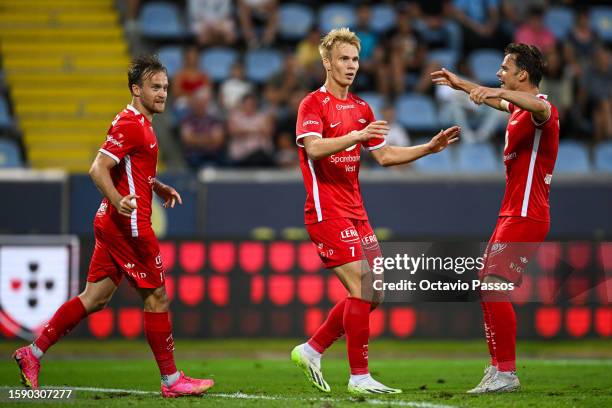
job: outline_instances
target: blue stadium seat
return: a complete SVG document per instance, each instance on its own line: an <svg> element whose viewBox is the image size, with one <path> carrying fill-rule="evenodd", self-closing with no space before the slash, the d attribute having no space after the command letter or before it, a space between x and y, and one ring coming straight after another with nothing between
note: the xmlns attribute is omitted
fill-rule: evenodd
<svg viewBox="0 0 612 408"><path fill-rule="evenodd" d="M497 71L498 71L503 60L503 54L499 51L492 49L479 49L471 53L469 57L469 66L477 82L483 85L498 85L499 81L496 75Z"/></svg>
<svg viewBox="0 0 612 408"><path fill-rule="evenodd" d="M0 139L0 168L8 168L23 167L23 164L19 150L17 146L13 141L4 139Z"/></svg>
<svg viewBox="0 0 612 408"><path fill-rule="evenodd" d="M143 5L139 17L139 21L144 35L151 38L170 39L178 39L184 37L186 33L180 14L178 6L172 3L162 2L151 2Z"/></svg>
<svg viewBox="0 0 612 408"><path fill-rule="evenodd" d="M595 147L594 154L594 166L596 171L612 173L612 141L606 141L600 143Z"/></svg>
<svg viewBox="0 0 612 408"><path fill-rule="evenodd" d="M216 48L211 48L201 53L199 63L200 68L207 73L212 80L217 82L222 81L228 78L230 74L232 66L238 61L238 53L234 49L221 47L214 47Z"/></svg>
<svg viewBox="0 0 612 408"><path fill-rule="evenodd" d="M437 62L443 67L449 70L454 71L458 60L458 54L456 50L450 49L437 49L439 50L434 50L428 53L428 60Z"/></svg>
<svg viewBox="0 0 612 408"><path fill-rule="evenodd" d="M473 144L461 144L457 147L458 161L458 171L466 173L495 173L501 170L500 160L492 145L488 143L475 143Z"/></svg>
<svg viewBox="0 0 612 408"><path fill-rule="evenodd" d="M379 4L372 6L371 11L372 12L369 27L373 32L380 34L386 33L395 27L396 23L396 12L393 6L389 4Z"/></svg>
<svg viewBox="0 0 612 408"><path fill-rule="evenodd" d="M13 126L13 120L10 114L9 107L7 102L4 96L0 95L0 128L12 128Z"/></svg>
<svg viewBox="0 0 612 408"><path fill-rule="evenodd" d="M573 141L562 141L559 145L559 149L555 169L555 173L588 173L590 170L590 165L588 152L586 147L581 143Z"/></svg>
<svg viewBox="0 0 612 408"><path fill-rule="evenodd" d="M397 120L410 131L429 131L439 128L439 123L436 108L434 103L429 96L417 94L404 94L397 99L395 104Z"/></svg>
<svg viewBox="0 0 612 408"><path fill-rule="evenodd" d="M555 6L548 9L545 14L544 19L545 24L549 30L553 33L558 40L563 40L567 35L573 26L575 17L571 8L560 6Z"/></svg>
<svg viewBox="0 0 612 408"><path fill-rule="evenodd" d="M385 101L383 96L381 94L374 92L363 92L358 94L358 96L367 102L370 106L373 112L376 119L382 119L382 109L384 106Z"/></svg>
<svg viewBox="0 0 612 408"><path fill-rule="evenodd" d="M351 28L355 26L357 18L355 8L351 5L339 3L334 3L323 6L320 10L319 15L319 29L325 34L332 29L336 28L345 27Z"/></svg>
<svg viewBox="0 0 612 408"><path fill-rule="evenodd" d="M264 82L283 68L283 56L278 50L272 49L258 49L248 51L245 56L245 65L246 77L250 80L260 83Z"/></svg>
<svg viewBox="0 0 612 408"><path fill-rule="evenodd" d="M167 69L168 75L171 79L177 71L182 67L183 61L183 52L180 46L166 46L158 49L158 56L161 61Z"/></svg>
<svg viewBox="0 0 612 408"><path fill-rule="evenodd" d="M281 4L279 12L279 33L282 38L290 40L297 40L306 36L313 25L314 17L312 9L302 4L292 3L287 4Z"/></svg>
<svg viewBox="0 0 612 408"><path fill-rule="evenodd" d="M425 156L413 162L414 168L420 172L435 173L451 173L455 171L452 153L452 149L446 149L439 153Z"/></svg>
<svg viewBox="0 0 612 408"><path fill-rule="evenodd" d="M592 7L590 11L590 15L592 28L596 31L600 38L607 42L612 41L612 6L598 6L596 7Z"/></svg>

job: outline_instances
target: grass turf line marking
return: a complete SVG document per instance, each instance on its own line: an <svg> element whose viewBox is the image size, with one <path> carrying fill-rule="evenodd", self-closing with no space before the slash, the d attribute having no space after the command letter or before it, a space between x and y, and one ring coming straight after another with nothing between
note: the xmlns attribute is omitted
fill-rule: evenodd
<svg viewBox="0 0 612 408"><path fill-rule="evenodd" d="M205 398L244 399L263 400L283 400L288 401L303 400L321 402L347 402L351 400L347 399L321 398L297 398L278 396L272 396L249 394L238 392L234 393L207 393L202 396ZM45 386L40 389L71 389L75 391L97 392L104 393L119 393L139 395L160 395L159 391L150 391L126 389L87 387L55 386ZM370 399L366 398L360 403L365 403L373 405L381 405L420 408L455 408L454 406L437 404L427 402L407 401L400 400L396 401L390 400ZM0 386L0 389L14 389L15 387Z"/></svg>

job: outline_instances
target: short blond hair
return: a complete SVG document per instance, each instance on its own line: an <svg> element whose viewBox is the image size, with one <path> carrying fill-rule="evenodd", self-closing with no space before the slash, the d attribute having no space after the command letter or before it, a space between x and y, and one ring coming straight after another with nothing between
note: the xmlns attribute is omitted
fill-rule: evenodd
<svg viewBox="0 0 612 408"><path fill-rule="evenodd" d="M319 47L320 56L324 59L330 59L332 48L333 50L334 45L341 43L347 43L356 47L359 53L361 47L360 45L360 41L357 35L348 28L342 27L343 28L333 29L321 40Z"/></svg>

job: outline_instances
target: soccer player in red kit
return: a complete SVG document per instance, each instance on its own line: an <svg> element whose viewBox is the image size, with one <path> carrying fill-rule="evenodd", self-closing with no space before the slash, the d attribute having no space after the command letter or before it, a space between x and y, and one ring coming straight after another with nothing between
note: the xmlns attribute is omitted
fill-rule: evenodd
<svg viewBox="0 0 612 408"><path fill-rule="evenodd" d="M37 389L40 360L47 350L88 315L105 308L124 275L144 300L144 331L160 371L162 380L161 389L163 397L175 397L201 394L214 385L213 380L189 378L177 370L173 357L174 343L169 315L169 300L165 291L164 271L157 239L151 227L151 208L153 191L163 200L165 207L174 207L175 203L182 203L179 192L156 179L158 144L151 122L154 114L164 112L167 95L168 81L166 69L155 56L143 56L133 60L128 73L128 85L132 95L132 102L114 118L104 142L90 169L90 176L104 196L94 220L95 249L91 259L85 291L62 305L47 324L40 335L31 345L18 349L13 356L20 367L22 383L27 386Z"/></svg>
<svg viewBox="0 0 612 408"><path fill-rule="evenodd" d="M477 104L485 103L493 108L511 113L505 135L504 160L506 171L506 188L497 224L485 252L485 264L479 275L484 284L500 284L510 282L520 286L523 271L530 257L548 233L550 224L549 205L549 191L558 150L559 136L559 123L557 110L538 89L543 70L543 56L536 47L524 44L512 43L505 50L505 56L497 75L501 84L500 88L483 87L460 78L445 69L431 74L433 83L449 86L468 93L471 100ZM504 392L517 390L520 386L516 371L516 315L507 293L485 290L481 304L483 312L485 332L492 363L486 368L484 378L468 393Z"/></svg>
<svg viewBox="0 0 612 408"><path fill-rule="evenodd" d="M377 302L363 276L369 273L368 263L382 254L364 208L358 178L361 148L369 150L377 162L384 166L405 164L431 153L437 153L458 139L459 127L454 127L441 131L427 144L409 147L388 146L384 138L390 129L386 121L376 121L368 103L347 91L358 71L360 44L358 37L347 28L331 30L321 41L319 49L327 76L324 85L305 97L299 107L296 128L296 140L299 150L301 169L306 189L305 218L306 228L326 268L332 269L348 291L348 296L333 307L326 320L308 341L292 349L291 358L304 372L308 380L318 389L330 393L330 388L322 375L320 362L323 352L337 339L345 333L351 375L347 386L350 392L360 394L377 394L400 393L401 390L388 387L371 378L368 367L369 314Z"/></svg>

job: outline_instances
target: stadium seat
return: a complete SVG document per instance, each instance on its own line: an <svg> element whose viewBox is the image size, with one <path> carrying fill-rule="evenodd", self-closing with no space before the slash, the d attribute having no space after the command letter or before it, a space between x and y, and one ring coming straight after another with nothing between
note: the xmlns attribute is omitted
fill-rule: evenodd
<svg viewBox="0 0 612 408"><path fill-rule="evenodd" d="M417 94L404 94L397 99L395 107L397 120L409 130L416 131L430 131L439 127L436 108L433 101L428 96Z"/></svg>
<svg viewBox="0 0 612 408"><path fill-rule="evenodd" d="M458 161L458 171L466 173L497 173L500 169L500 162L496 153L492 145L488 143L476 143L472 144L461 144L457 147Z"/></svg>
<svg viewBox="0 0 612 408"><path fill-rule="evenodd" d="M606 141L600 143L595 147L594 154L594 166L596 171L612 173L612 141Z"/></svg>
<svg viewBox="0 0 612 408"><path fill-rule="evenodd" d="M287 4L281 4L279 12L280 16L279 23L279 33L282 38L290 40L297 40L306 36L314 23L314 17L312 9L302 4L292 3Z"/></svg>
<svg viewBox="0 0 612 408"><path fill-rule="evenodd" d="M245 56L245 65L246 77L250 80L260 83L264 82L282 69L284 63L282 54L278 50L272 49L259 49L248 51Z"/></svg>
<svg viewBox="0 0 612 408"><path fill-rule="evenodd" d="M0 96L0 128L11 128L13 125L13 120L10 114L8 104L6 100L3 96Z"/></svg>
<svg viewBox="0 0 612 408"><path fill-rule="evenodd" d="M555 6L548 9L545 14L544 19L545 24L558 40L563 40L567 35L573 26L575 17L571 8L560 6Z"/></svg>
<svg viewBox="0 0 612 408"><path fill-rule="evenodd" d="M203 52L200 56L199 67L206 72L213 81L222 81L228 78L230 74L232 65L238 61L238 52L230 48L218 47L211 48Z"/></svg>
<svg viewBox="0 0 612 408"><path fill-rule="evenodd" d="M356 23L356 12L354 7L347 4L333 3L324 6L320 9L319 16L319 27L322 33L324 34L334 28L347 27L352 28Z"/></svg>
<svg viewBox="0 0 612 408"><path fill-rule="evenodd" d="M428 60L437 62L443 67L449 70L454 71L458 60L458 55L457 51L450 49L437 49L439 50L434 50L428 53Z"/></svg>
<svg viewBox="0 0 612 408"><path fill-rule="evenodd" d="M373 31L378 34L383 34L389 31L395 27L396 23L396 12L393 6L389 4L378 4L371 7L371 17L369 25L369 28Z"/></svg>
<svg viewBox="0 0 612 408"><path fill-rule="evenodd" d="M179 8L174 3L160 2L151 2L143 5L139 17L139 21L144 35L151 38L170 39L178 39L184 37L186 33L184 29L184 25L180 16Z"/></svg>
<svg viewBox="0 0 612 408"><path fill-rule="evenodd" d="M455 168L452 153L452 149L446 149L440 153L427 155L413 162L414 168L420 172L435 173L451 173L455 171Z"/></svg>
<svg viewBox="0 0 612 408"><path fill-rule="evenodd" d="M0 168L8 168L23 167L23 163L21 157L21 155L17 146L13 141L4 139L0 139Z"/></svg>
<svg viewBox="0 0 612 408"><path fill-rule="evenodd" d="M158 52L158 56L161 61L167 69L168 76L172 78L177 71L182 67L183 52L180 46L167 46L159 49Z"/></svg>
<svg viewBox="0 0 612 408"><path fill-rule="evenodd" d="M590 13L591 21L592 28L596 31L600 38L607 42L612 41L612 6L598 6L592 8Z"/></svg>
<svg viewBox="0 0 612 408"><path fill-rule="evenodd" d="M373 112L376 119L382 119L382 109L384 106L385 101L383 96L375 92L363 92L358 94L358 96L367 102L371 107Z"/></svg>
<svg viewBox="0 0 612 408"><path fill-rule="evenodd" d="M559 145L559 149L555 169L555 173L588 173L590 170L590 166L587 148L581 143L573 141L562 141Z"/></svg>
<svg viewBox="0 0 612 408"><path fill-rule="evenodd" d="M477 82L483 85L495 85L500 84L496 74L499 69L503 59L503 54L499 51L491 49L479 49L481 50L476 50L469 55L469 66Z"/></svg>

